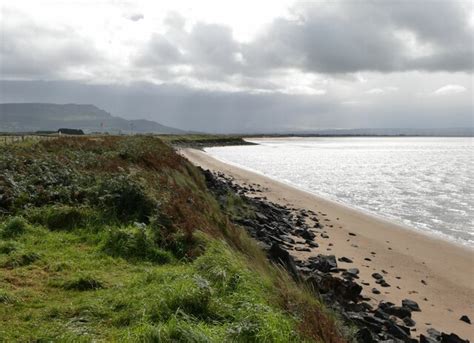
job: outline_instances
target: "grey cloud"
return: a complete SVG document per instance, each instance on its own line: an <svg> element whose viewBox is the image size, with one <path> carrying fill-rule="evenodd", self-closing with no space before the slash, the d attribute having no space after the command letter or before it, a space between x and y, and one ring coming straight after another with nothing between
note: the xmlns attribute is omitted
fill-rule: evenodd
<svg viewBox="0 0 474 343"><path fill-rule="evenodd" d="M256 84L267 85L269 90L275 88L271 81L261 82L282 70L295 69L310 73L331 74L339 78L352 73L367 71L387 73L401 71L429 71L472 72L474 67L473 28L469 26L466 5L456 1L424 1L418 0L403 2L390 0L375 2L364 1L300 2L292 8L292 18L276 18L250 43L243 44L235 40L230 29L225 26L198 22L185 32L185 19L177 13L172 13L164 20L169 30L164 36L153 35L147 46L142 49L135 63L164 75L163 66L181 63L193 67L183 73L200 80L216 80L244 87L251 87ZM428 49L426 54L414 55L403 35L408 32L416 39L415 47L423 47Z"/></svg>
<svg viewBox="0 0 474 343"><path fill-rule="evenodd" d="M136 14L131 14L127 16L128 19L132 21L136 21L134 22L144 19L144 15L139 13L134 13Z"/></svg>
<svg viewBox="0 0 474 343"><path fill-rule="evenodd" d="M162 67L168 65L189 65L193 69L185 73L204 79L224 79L230 75L241 71L241 64L235 56L241 52L240 44L234 40L231 30L227 26L197 22L188 33L184 29L184 18L176 14L166 16L165 22L169 29L165 35L153 34L147 45L142 48L133 62L140 67L144 67L160 75L164 74Z"/></svg>
<svg viewBox="0 0 474 343"><path fill-rule="evenodd" d="M183 30L186 22L186 20L182 15L178 13L173 11L168 13L164 21L164 24L169 28L179 30Z"/></svg>
<svg viewBox="0 0 474 343"><path fill-rule="evenodd" d="M135 61L138 65L143 66L161 67L164 65L170 65L179 64L183 61L183 57L177 46L170 42L164 35L158 34L154 34L151 38L148 44L143 51L140 52Z"/></svg>
<svg viewBox="0 0 474 343"><path fill-rule="evenodd" d="M52 29L39 26L31 21L23 21L14 25L7 21L2 23L0 53L0 73L3 78L61 78L68 68L100 63L102 59L96 48L86 39L81 37L73 30L69 28L58 28ZM6 17L17 13L2 13Z"/></svg>
<svg viewBox="0 0 474 343"><path fill-rule="evenodd" d="M309 72L330 73L347 73L363 71L379 71L384 72L418 70L443 71L464 71L469 72L473 70L473 29L468 24L468 12L464 10L463 5L456 1L421 1L397 2L391 1L381 2L340 1L327 3L301 3L293 8L294 18L275 20L258 39L246 47L246 55L252 62L261 66L269 65L275 68L295 67ZM408 48L399 35L404 29L416 37L418 45L429 45L434 49L432 53L422 57L410 57Z"/></svg>

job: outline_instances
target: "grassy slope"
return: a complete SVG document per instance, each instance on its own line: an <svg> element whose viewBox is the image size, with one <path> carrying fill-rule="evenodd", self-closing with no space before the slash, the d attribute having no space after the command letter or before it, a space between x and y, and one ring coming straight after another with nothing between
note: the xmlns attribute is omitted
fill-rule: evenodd
<svg viewBox="0 0 474 343"><path fill-rule="evenodd" d="M174 146L184 147L188 147L201 148L209 146L241 145L252 144L245 141L241 136L229 135L196 134L190 134L188 135L165 135L159 136L162 140Z"/></svg>
<svg viewBox="0 0 474 343"><path fill-rule="evenodd" d="M26 145L11 145L0 149L0 248L0 341L27 341L31 340L76 341L219 342L226 341L249 342L344 341L334 320L310 293L294 284L285 273L269 265L264 255L242 230L231 225L207 190L200 172L158 139L149 137L108 137L104 138L67 138Z"/></svg>

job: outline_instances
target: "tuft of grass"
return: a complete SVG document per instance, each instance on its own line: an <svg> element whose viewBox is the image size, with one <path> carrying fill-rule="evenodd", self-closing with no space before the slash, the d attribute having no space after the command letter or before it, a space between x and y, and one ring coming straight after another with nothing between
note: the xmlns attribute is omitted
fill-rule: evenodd
<svg viewBox="0 0 474 343"><path fill-rule="evenodd" d="M10 239L15 238L23 234L28 230L29 226L28 222L23 218L21 217L13 217L6 222L0 230L0 237Z"/></svg>
<svg viewBox="0 0 474 343"><path fill-rule="evenodd" d="M67 290L84 291L96 290L105 288L102 282L92 277L88 276L84 276L73 280L66 282L63 284L63 288Z"/></svg>
<svg viewBox="0 0 474 343"><path fill-rule="evenodd" d="M25 253L16 253L10 254L6 260L2 265L5 268L16 268L26 266L31 264L35 262L40 259L40 255L34 252L27 252Z"/></svg>
<svg viewBox="0 0 474 343"><path fill-rule="evenodd" d="M173 256L170 252L160 249L154 241L147 227L133 227L129 226L124 228L110 228L106 234L102 244L102 251L114 257L121 257L130 260L144 260L161 264L173 262Z"/></svg>
<svg viewBox="0 0 474 343"><path fill-rule="evenodd" d="M16 303L16 299L11 295L7 292L1 289L0 290L0 304L12 304Z"/></svg>
<svg viewBox="0 0 474 343"><path fill-rule="evenodd" d="M10 240L8 241L4 241L0 242L0 254L5 254L7 255L18 250L19 249L19 245L15 242Z"/></svg>

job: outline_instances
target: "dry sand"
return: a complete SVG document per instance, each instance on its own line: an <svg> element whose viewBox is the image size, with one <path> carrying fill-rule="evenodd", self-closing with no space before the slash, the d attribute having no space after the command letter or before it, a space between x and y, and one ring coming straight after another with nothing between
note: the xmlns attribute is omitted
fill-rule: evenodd
<svg viewBox="0 0 474 343"><path fill-rule="evenodd" d="M294 256L301 259L320 253L347 257L353 260L352 264L338 262L341 267L356 267L360 269L360 282L370 282L364 288L364 295L371 298L374 305L382 300L401 305L401 300L407 298L417 301L422 311L413 313L417 331L411 334L416 337L431 327L449 333L453 332L464 338L474 342L474 326L460 321L461 315L467 315L474 321L474 250L432 237L417 231L323 198L253 172L222 162L199 150L191 149L182 149L180 153L193 163L203 168L221 172L234 178L238 184L258 184L264 190L258 196L266 196L270 201L292 207L316 211L330 238L317 240L319 247L310 252L293 252ZM385 288L379 286L370 275L375 272L382 274L391 287ZM382 291L379 295L371 294L373 286ZM368 257L371 261L364 260Z"/></svg>

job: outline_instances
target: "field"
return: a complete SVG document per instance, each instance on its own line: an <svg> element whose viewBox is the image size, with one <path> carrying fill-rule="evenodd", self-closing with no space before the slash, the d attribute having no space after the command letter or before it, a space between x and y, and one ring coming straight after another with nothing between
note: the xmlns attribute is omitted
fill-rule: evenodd
<svg viewBox="0 0 474 343"><path fill-rule="evenodd" d="M146 136L110 137L67 137L30 144L16 144L0 147L0 322L0 341L75 341L197 342L344 342L343 329L310 291L294 283L285 272L269 264L264 254L242 229L233 225L206 187L202 174L160 139Z"/></svg>

